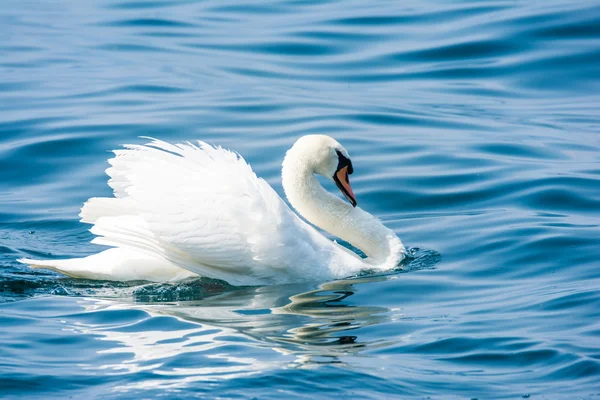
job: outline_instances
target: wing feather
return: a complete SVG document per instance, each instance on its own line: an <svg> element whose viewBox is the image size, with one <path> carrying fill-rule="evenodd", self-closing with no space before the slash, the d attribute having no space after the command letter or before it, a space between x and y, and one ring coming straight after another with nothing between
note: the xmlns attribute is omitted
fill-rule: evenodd
<svg viewBox="0 0 600 400"><path fill-rule="evenodd" d="M278 272L288 264L286 259L292 254L299 264L309 264L315 260L321 235L295 215L265 180L257 177L248 163L237 153L202 142L173 145L153 138L150 143L143 145L127 145L124 149L115 151L115 157L109 160L111 166L107 171L115 197L111 199L100 198L90 199L81 210L82 221L96 224L91 231L99 236L94 242L138 250L166 260L196 273L237 283L253 284L253 278L262 283L277 280Z"/></svg>

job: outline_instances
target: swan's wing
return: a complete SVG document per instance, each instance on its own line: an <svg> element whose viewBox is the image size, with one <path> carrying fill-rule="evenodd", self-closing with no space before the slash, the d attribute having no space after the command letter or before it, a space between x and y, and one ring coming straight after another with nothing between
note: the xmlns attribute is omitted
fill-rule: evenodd
<svg viewBox="0 0 600 400"><path fill-rule="evenodd" d="M250 166L238 154L202 142L173 145L156 140L146 145L129 145L123 150L115 151L116 157L110 160L111 167L107 171L116 198L91 198L82 209L82 221L95 224L91 231L99 236L94 242L119 247L126 247L162 258L191 271L207 276L244 284L278 282L283 274L314 275L314 264L322 256L321 252L332 251L333 245L316 231L298 218L264 180L256 177ZM295 271L283 271L291 262Z"/></svg>
<svg viewBox="0 0 600 400"><path fill-rule="evenodd" d="M111 248L87 257L57 260L47 260L19 259L18 261L29 265L34 269L50 269L74 278L119 281L144 280L159 282L182 279L198 275L176 266L159 258L147 256L139 252L123 248Z"/></svg>

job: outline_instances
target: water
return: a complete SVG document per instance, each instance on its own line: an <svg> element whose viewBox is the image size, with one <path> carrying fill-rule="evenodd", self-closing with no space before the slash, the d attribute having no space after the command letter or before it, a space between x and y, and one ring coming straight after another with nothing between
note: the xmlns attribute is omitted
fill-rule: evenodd
<svg viewBox="0 0 600 400"><path fill-rule="evenodd" d="M7 0L0 11L0 394L4 398L188 398L194 396L233 398L326 398L331 397L433 399L588 399L600 397L600 78L600 8L596 1L427 1L379 2L349 1L303 2L64 0L45 2ZM141 134L171 141L200 139L236 149L281 195L280 166L284 153L298 136L311 133L333 134L350 152L354 165L353 186L360 205L381 218L413 250L403 272L331 282L279 286L238 288L205 279L161 286L143 282L113 283L66 279L50 271L32 271L14 261L20 257L76 257L97 252L86 226L77 222L80 205L89 197L110 195L104 172L108 151L124 143L142 143Z"/></svg>

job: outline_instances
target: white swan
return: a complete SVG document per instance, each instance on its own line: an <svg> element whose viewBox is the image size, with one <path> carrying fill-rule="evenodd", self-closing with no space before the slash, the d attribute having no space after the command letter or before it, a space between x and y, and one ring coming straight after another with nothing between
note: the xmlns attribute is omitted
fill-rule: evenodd
<svg viewBox="0 0 600 400"><path fill-rule="evenodd" d="M283 162L282 175L283 188L290 203L306 220L361 249L368 257L363 259L351 251L328 239L296 215L264 180L256 177L249 165L236 153L201 142L174 145L154 139L146 145L128 145L122 150L116 150L107 170L115 198L91 198L83 206L80 214L82 222L93 224L91 232L97 236L92 242L114 247L88 257L64 260L18 260L35 268L51 269L72 277L92 279L164 281L198 275L224 280L234 285L262 285L314 280L327 280L348 277L364 269L387 270L395 268L405 255L405 249L400 239L375 217L358 207L347 176L354 171L348 153L334 138L323 135L308 135L299 139L287 153ZM314 174L318 174L333 180L351 204L327 192L320 184Z"/></svg>

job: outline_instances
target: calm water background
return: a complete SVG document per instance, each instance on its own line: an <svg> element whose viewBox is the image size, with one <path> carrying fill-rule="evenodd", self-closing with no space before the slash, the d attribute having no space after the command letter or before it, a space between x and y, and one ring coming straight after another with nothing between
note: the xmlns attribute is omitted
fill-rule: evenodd
<svg viewBox="0 0 600 400"><path fill-rule="evenodd" d="M0 15L0 394L7 398L130 398L203 396L277 398L309 397L488 399L567 399L600 397L600 9L597 1L302 1L256 2L251 1L3 0ZM95 253L88 227L78 222L78 210L87 197L111 195L104 174L109 150L147 135L170 141L202 139L236 149L281 195L280 166L285 151L301 134L328 133L340 140L354 158L353 186L362 207L382 218L413 250L403 272L331 282L237 289L208 279L169 285L97 282L67 279L48 271L33 272L15 262L16 257L74 257Z"/></svg>

